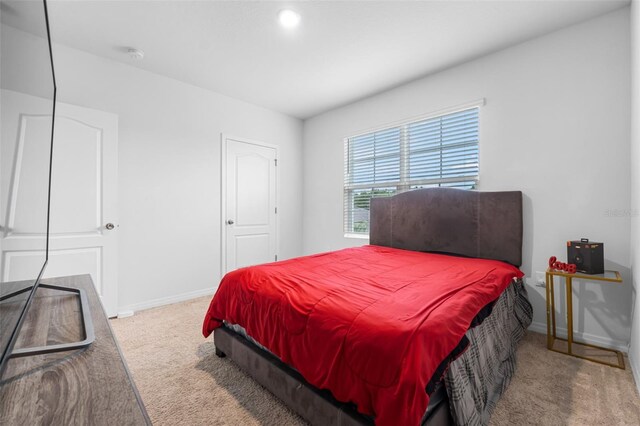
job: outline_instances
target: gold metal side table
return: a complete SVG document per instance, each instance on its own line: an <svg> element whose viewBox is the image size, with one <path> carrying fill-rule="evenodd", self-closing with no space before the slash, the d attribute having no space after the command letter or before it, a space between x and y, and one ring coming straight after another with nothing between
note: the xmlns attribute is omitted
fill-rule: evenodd
<svg viewBox="0 0 640 426"><path fill-rule="evenodd" d="M576 342L573 337L572 284L574 279L597 281L615 284L619 284L623 282L619 271L607 271L603 274L589 275L580 273L570 274L563 272L550 269L546 270L546 297L547 319L547 346L549 350L621 369L625 369L624 359L623 354L619 351L581 342ZM564 279L566 292L567 332L567 339L558 337L556 331L554 280L556 276ZM588 349L590 348L615 354L617 358L617 363L613 363L575 352L576 346ZM566 342L566 350L560 349L554 347L556 340Z"/></svg>

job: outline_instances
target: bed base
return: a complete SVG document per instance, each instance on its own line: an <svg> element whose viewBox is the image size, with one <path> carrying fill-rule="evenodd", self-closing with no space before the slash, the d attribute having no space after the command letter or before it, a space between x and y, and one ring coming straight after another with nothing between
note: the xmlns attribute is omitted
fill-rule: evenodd
<svg viewBox="0 0 640 426"><path fill-rule="evenodd" d="M252 343L241 335L223 326L214 331L215 354L219 357L227 357L250 376L277 397L287 406L313 425L324 426L369 426L374 424L373 419L357 412L354 405L342 403L334 399L329 391L318 389L308 383L299 373L270 353ZM430 426L449 426L454 424L449 411L449 403L445 398L435 409L431 411L425 421Z"/></svg>

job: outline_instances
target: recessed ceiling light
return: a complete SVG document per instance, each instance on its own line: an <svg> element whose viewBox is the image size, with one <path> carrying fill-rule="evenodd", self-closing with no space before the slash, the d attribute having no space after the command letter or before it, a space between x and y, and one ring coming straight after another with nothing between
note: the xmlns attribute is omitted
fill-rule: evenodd
<svg viewBox="0 0 640 426"><path fill-rule="evenodd" d="M300 14L292 10L288 9L284 9L279 12L278 18L281 25L286 28L294 28L298 26L300 22L301 18Z"/></svg>

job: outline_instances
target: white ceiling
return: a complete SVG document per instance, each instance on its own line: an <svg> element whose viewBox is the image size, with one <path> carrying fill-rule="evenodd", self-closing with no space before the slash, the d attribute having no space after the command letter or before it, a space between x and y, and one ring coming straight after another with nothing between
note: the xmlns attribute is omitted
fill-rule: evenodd
<svg viewBox="0 0 640 426"><path fill-rule="evenodd" d="M451 1L90 1L48 1L53 41L163 75L297 117L305 118L393 87L417 78L627 5L629 0ZM281 28L277 22L277 13L286 6L302 14L302 24L294 31ZM144 61L133 61L126 53L126 47L135 47L145 51ZM12 16L3 12L3 20L12 25Z"/></svg>

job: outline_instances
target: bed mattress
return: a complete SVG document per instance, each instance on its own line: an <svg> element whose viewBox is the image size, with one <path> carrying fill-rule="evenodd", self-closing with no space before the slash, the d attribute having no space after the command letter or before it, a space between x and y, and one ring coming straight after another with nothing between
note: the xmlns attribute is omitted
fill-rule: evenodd
<svg viewBox="0 0 640 426"><path fill-rule="evenodd" d="M526 288L521 280L515 280L501 295L497 301L486 306L474 319L465 336L469 343L465 351L458 357L451 356L441 366L440 376L432 378L429 404L420 423L428 426L430 416L443 404L447 404L455 423L461 425L488 425L495 406L512 379L516 365L516 348L532 320L532 308L528 298ZM225 327L240 335L257 347L270 353L270 351L249 335L241 325L224 322ZM363 416L363 423L373 424L373 418Z"/></svg>
<svg viewBox="0 0 640 426"><path fill-rule="evenodd" d="M434 387L434 389L430 396L429 404L423 418L422 423L426 423L426 420L441 404L446 402L448 397L443 380L438 380ZM257 347L273 355L267 348L262 345L249 335L243 327L238 325L225 322L224 326L246 339ZM373 418L363 415L363 423L375 424ZM288 366L293 370L295 371L295 368Z"/></svg>
<svg viewBox="0 0 640 426"><path fill-rule="evenodd" d="M353 401L361 412L375 416L377 424L418 424L428 405L429 393L424 391L430 379L438 374L442 363L453 353L457 356L466 348L465 335L473 320L484 307L498 298L513 279L523 276L517 268L499 261L423 253L377 246L364 246L236 270L226 275L213 299L203 325L203 334L208 335L224 321L239 324L286 364L293 366L315 387L330 390L340 401Z"/></svg>

